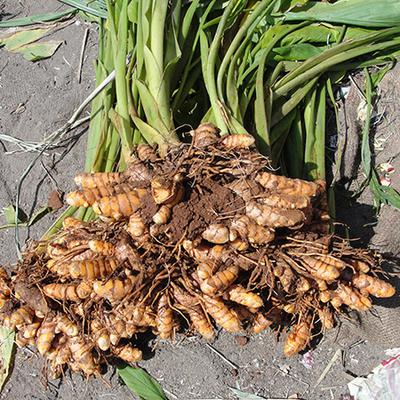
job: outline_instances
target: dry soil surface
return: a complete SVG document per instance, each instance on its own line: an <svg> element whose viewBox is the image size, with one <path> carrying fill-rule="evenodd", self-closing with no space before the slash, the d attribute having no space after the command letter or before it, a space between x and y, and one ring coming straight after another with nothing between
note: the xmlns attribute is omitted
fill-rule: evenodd
<svg viewBox="0 0 400 400"><path fill-rule="evenodd" d="M311 351L315 362L309 370L302 363L302 355L287 359L282 354L282 345L273 334L268 332L249 338L245 345L235 336L221 333L212 345L226 360L196 337L179 337L175 343L150 342L145 362L139 364L160 381L170 399L235 399L230 387L269 398L286 398L295 394L304 399L338 399L347 392L346 385L353 375L365 375L385 357L383 344L360 339L355 330L343 325L331 332ZM65 41L52 58L34 63L26 61L19 55L0 49L0 132L23 140L38 141L62 125L95 86L93 64L96 57L96 26L77 20L51 37ZM11 376L0 395L0 399L16 400L23 399L53 400L128 399L134 397L118 379L111 366L105 378L106 384L98 379L87 380L77 375L67 375L60 381L45 382L43 378L43 364L41 358L27 349L18 349ZM61 148L49 155L42 157L23 182L20 207L28 214L47 202L48 194L55 190L66 192L72 188L74 175L83 168L85 149L85 129L78 129L68 135L77 135L75 145L70 148ZM370 196L367 192L355 203L343 198L338 207L338 217L350 225L350 235L359 237L386 253L397 256L400 250L399 237L395 229L399 222L399 212L385 206L375 226L371 226L373 215ZM399 73L388 74L383 85L380 112L384 112L375 134L382 147L377 156L378 163L391 160L397 169L393 179L398 190L400 165L398 132L400 124L398 115ZM6 154L16 148L4 141L0 143L0 209L15 201L19 180L36 154ZM62 4L54 0L40 1L32 0L14 1L0 1L1 18L5 19L62 9ZM13 229L0 231L0 263L10 266L17 260ZM47 217L27 231L21 230L21 244L29 236L37 239L56 217L57 213ZM89 37L84 58L81 83L76 79L84 31L89 28ZM334 356L343 353L343 358L337 357L325 378L317 385L319 378ZM357 126L349 126L347 135L357 139ZM357 95L353 95L353 106L359 102ZM350 119L355 120L354 111L349 110Z"/></svg>

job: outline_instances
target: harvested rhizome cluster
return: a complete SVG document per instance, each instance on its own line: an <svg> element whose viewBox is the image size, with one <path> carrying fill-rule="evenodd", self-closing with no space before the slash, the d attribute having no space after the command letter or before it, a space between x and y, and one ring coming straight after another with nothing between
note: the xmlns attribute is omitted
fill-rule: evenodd
<svg viewBox="0 0 400 400"><path fill-rule="evenodd" d="M142 353L135 342L137 333L151 331L161 339L173 339L177 332L196 332L207 340L213 340L216 327L234 333L259 333L269 327L285 335L284 354L291 356L306 348L313 333L333 328L336 315L349 309L366 310L371 307L370 296L387 297L394 295L394 287L379 278L379 258L367 250L351 248L347 241L330 234L324 183L285 178L274 174L268 160L255 150L253 137L246 135L220 136L212 125L204 124L192 132L192 143L169 146L162 156L148 144L138 146L125 172L81 174L74 179L81 189L67 195L67 202L74 206L92 207L99 218L87 223L66 217L62 229L50 239L31 245L10 277L1 270L1 324L17 329L17 344L35 346L46 359L53 376L59 376L65 367L91 375L100 373L100 364L116 357L130 363L140 361Z"/></svg>

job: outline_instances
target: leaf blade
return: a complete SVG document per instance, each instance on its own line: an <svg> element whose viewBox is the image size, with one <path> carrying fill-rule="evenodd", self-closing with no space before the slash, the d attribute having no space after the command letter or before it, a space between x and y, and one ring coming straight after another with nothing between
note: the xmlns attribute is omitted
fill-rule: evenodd
<svg viewBox="0 0 400 400"><path fill-rule="evenodd" d="M0 326L0 350L1 364L2 368L0 368L0 392L8 376L10 371L10 367L14 345L15 331L7 328Z"/></svg>
<svg viewBox="0 0 400 400"><path fill-rule="evenodd" d="M64 17L69 17L75 14L77 11L71 8L57 13L52 13L40 14L29 16L21 18L15 18L8 20L0 22L0 28L9 28L26 26L43 23L44 22L49 22L58 20Z"/></svg>
<svg viewBox="0 0 400 400"><path fill-rule="evenodd" d="M333 4L310 1L304 7L292 12L287 13L284 17L286 21L297 21L301 20L318 21L367 27L392 27L400 24L400 3L396 0L379 0L379 3L375 0L340 0Z"/></svg>
<svg viewBox="0 0 400 400"><path fill-rule="evenodd" d="M61 41L55 41L51 41L27 44L29 45L19 47L15 52L20 53L26 60L34 62L51 57L57 50L63 42Z"/></svg>
<svg viewBox="0 0 400 400"><path fill-rule="evenodd" d="M37 41L50 31L50 28L40 28L36 29L28 29L18 30L17 32L3 35L0 38L0 45L4 45L8 51L17 51L21 47Z"/></svg>
<svg viewBox="0 0 400 400"><path fill-rule="evenodd" d="M116 367L119 375L130 390L144 400L168 400L164 393L160 384L145 371L140 368L135 368L128 366L122 367Z"/></svg>

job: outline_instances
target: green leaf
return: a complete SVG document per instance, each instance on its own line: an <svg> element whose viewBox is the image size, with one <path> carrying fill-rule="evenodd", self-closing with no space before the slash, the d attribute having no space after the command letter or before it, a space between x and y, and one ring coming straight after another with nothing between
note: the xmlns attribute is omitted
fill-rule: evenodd
<svg viewBox="0 0 400 400"><path fill-rule="evenodd" d="M277 61L287 60L288 61L302 61L317 55L321 54L327 48L326 46L318 47L308 43L298 43L290 46L274 48L272 53L275 53L274 59Z"/></svg>
<svg viewBox="0 0 400 400"><path fill-rule="evenodd" d="M20 47L13 52L21 53L24 58L29 61L38 61L52 56L63 42L61 41L46 41L48 42L33 43Z"/></svg>
<svg viewBox="0 0 400 400"><path fill-rule="evenodd" d="M306 104L304 112L305 129L306 133L304 164L304 179L315 179L315 172L317 167L315 158L316 154L316 121L317 113L316 115L317 103L317 87L315 86L311 92L306 96Z"/></svg>
<svg viewBox="0 0 400 400"><path fill-rule="evenodd" d="M283 46L288 46L293 45L299 43L321 43L326 44L330 42L337 42L340 34L339 30L335 28L332 28L322 25L313 24L313 25L306 26L293 32L288 34L282 39L281 44Z"/></svg>
<svg viewBox="0 0 400 400"><path fill-rule="evenodd" d="M375 31L374 29L370 29L357 27L346 27L345 35L344 36L344 40L347 40L356 39L366 35L371 34Z"/></svg>
<svg viewBox="0 0 400 400"><path fill-rule="evenodd" d="M21 210L19 210L18 215L18 226L26 226L24 227L30 226L36 223L48 214L52 212L51 208L47 206L41 207L31 216L29 220L25 213ZM12 204L8 206L3 208L2 213L6 221L6 225L0 226L0 230L5 229L11 228L15 227L16 223L16 215L15 208Z"/></svg>
<svg viewBox="0 0 400 400"><path fill-rule="evenodd" d="M2 213L2 214L5 218L7 225L14 225L16 221L16 211L14 205L13 206L12 204L8 206L3 208ZM19 209L18 216L18 223L23 223L27 222L27 218L25 214L20 210Z"/></svg>
<svg viewBox="0 0 400 400"><path fill-rule="evenodd" d="M351 40L331 47L319 55L313 57L302 63L296 68L286 75L276 83L274 88L276 97L288 94L292 90L310 79L319 75L334 66L359 57L366 54L384 50L399 46L400 40L396 38L395 39L386 41L385 39L397 36L400 30L398 26L378 31L372 34L362 37L357 40Z"/></svg>
<svg viewBox="0 0 400 400"><path fill-rule="evenodd" d="M137 79L136 83L139 93L144 111L149 122L149 124L153 126L159 130L163 135L167 136L169 133L168 127L164 124L159 112L159 109L157 101L153 96L147 85Z"/></svg>
<svg viewBox="0 0 400 400"><path fill-rule="evenodd" d="M323 2L311 1L307 3L304 7L295 10L284 15L285 21L300 21L304 20L313 21L323 21L338 24L344 24L367 27L392 27L400 25L400 2L397 0L341 0L331 4Z"/></svg>
<svg viewBox="0 0 400 400"><path fill-rule="evenodd" d="M318 93L317 105L315 123L315 142L314 157L316 164L315 178L324 180L326 175L325 168L325 141L326 137L325 133L326 119L326 84L320 89Z"/></svg>
<svg viewBox="0 0 400 400"><path fill-rule="evenodd" d="M277 167L279 161L281 157L282 150L285 144L288 135L291 129L294 119L296 116L296 110L293 110L287 114L282 120L271 129L271 135L270 133L272 147L271 154L271 158L275 167Z"/></svg>
<svg viewBox="0 0 400 400"><path fill-rule="evenodd" d="M133 23L137 23L138 19L138 3L135 1L131 1L128 6L127 13L129 21Z"/></svg>
<svg viewBox="0 0 400 400"><path fill-rule="evenodd" d="M192 26L192 21L195 14L197 8L198 8L200 0L194 0L187 10L184 17L182 21L182 25L181 29L183 38L183 40L186 40L189 31Z"/></svg>
<svg viewBox="0 0 400 400"><path fill-rule="evenodd" d="M128 366L122 367L117 367L118 374L131 391L142 399L145 400L168 400L162 389L159 383L147 373L147 372L140 368L135 368Z"/></svg>
<svg viewBox="0 0 400 400"><path fill-rule="evenodd" d="M304 162L304 147L305 135L303 123L301 116L300 108L297 108L298 111L294 120L283 151L289 176L293 178L302 178L303 174Z"/></svg>
<svg viewBox="0 0 400 400"><path fill-rule="evenodd" d="M0 327L0 359L1 357L0 364L0 392L4 384L4 383L8 376L11 362L14 345L15 332L14 331L4 327Z"/></svg>
<svg viewBox="0 0 400 400"><path fill-rule="evenodd" d="M370 127L372 113L372 109L373 87L371 77L366 69L365 71L366 81L366 87L365 96L367 103L367 111L366 120L363 129L362 134L361 155L361 159L365 174L367 177L367 182L374 197L374 201L377 208L379 209L382 204L389 204L397 208L400 208L400 195L393 187L386 187L381 184L378 178L378 175L372 163L373 162L369 139Z"/></svg>
<svg viewBox="0 0 400 400"><path fill-rule="evenodd" d="M39 14L25 17L21 18L15 18L10 20L2 21L0 23L0 28L6 28L26 26L35 24L39 24L45 22L56 21L65 17L70 17L75 14L76 10L70 8L60 12L53 13Z"/></svg>
<svg viewBox="0 0 400 400"><path fill-rule="evenodd" d="M4 45L8 51L17 51L20 47L36 41L41 38L50 31L50 28L39 28L37 29L28 29L20 30L14 33L10 32L4 35L0 36L0 45Z"/></svg>
<svg viewBox="0 0 400 400"><path fill-rule="evenodd" d="M387 72L388 72L393 68L394 64L395 63L390 63L382 68L381 68L376 71L371 73L371 79L372 85L374 88L377 87L385 76Z"/></svg>
<svg viewBox="0 0 400 400"><path fill-rule="evenodd" d="M397 191L392 187L386 187L381 185L380 184L383 197L384 198L386 203L391 205L399 209L400 209L400 193Z"/></svg>
<svg viewBox="0 0 400 400"><path fill-rule="evenodd" d="M107 18L107 13L104 5L100 7L100 2L98 1L94 1L72 0L58 0L61 1L61 2L76 8L77 9L101 18ZM87 6L89 2L91 6Z"/></svg>
<svg viewBox="0 0 400 400"><path fill-rule="evenodd" d="M142 119L138 117L132 116L133 121L136 126L148 144L157 144L160 146L164 143L165 143L167 138L165 137L156 129L142 120Z"/></svg>
<svg viewBox="0 0 400 400"><path fill-rule="evenodd" d="M56 233L60 228L61 230L63 220L67 217L69 217L73 215L79 209L76 207L71 207L71 206L66 209L48 229L45 233L41 239L46 240Z"/></svg>
<svg viewBox="0 0 400 400"><path fill-rule="evenodd" d="M278 123L286 116L298 106L300 102L302 102L305 97L310 90L312 90L317 83L319 77L316 77L295 91L288 100L283 103L282 105L278 104L274 104L274 114L272 117L272 121L271 125L272 127ZM273 141L273 139L270 140Z"/></svg>
<svg viewBox="0 0 400 400"><path fill-rule="evenodd" d="M39 221L44 217L53 211L52 210L52 209L46 205L39 208L31 217L28 222L28 226L31 226Z"/></svg>
<svg viewBox="0 0 400 400"><path fill-rule="evenodd" d="M286 25L281 24L277 24L267 29L269 30L266 30L262 37L260 42L261 48L266 48L270 47L271 43L272 42L278 38L284 37L286 35L284 34L289 34L295 27L286 24Z"/></svg>
<svg viewBox="0 0 400 400"><path fill-rule="evenodd" d="M62 41L58 41L36 42L41 38L47 34L52 28L39 28L37 29L28 29L20 30L14 33L7 33L0 38L0 45L4 45L8 51L15 53L20 53L23 57L29 61L37 61L46 58L51 57L62 43Z"/></svg>

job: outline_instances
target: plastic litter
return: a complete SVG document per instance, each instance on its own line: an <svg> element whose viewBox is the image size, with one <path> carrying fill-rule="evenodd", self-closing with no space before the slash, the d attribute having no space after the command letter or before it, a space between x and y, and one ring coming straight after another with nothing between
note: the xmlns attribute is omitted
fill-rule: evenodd
<svg viewBox="0 0 400 400"><path fill-rule="evenodd" d="M396 355L389 358L389 359L382 361L380 365L373 369L373 371L365 378L358 377L348 384L348 389L355 400L400 400L400 349L396 349ZM389 353L393 354L394 352Z"/></svg>

